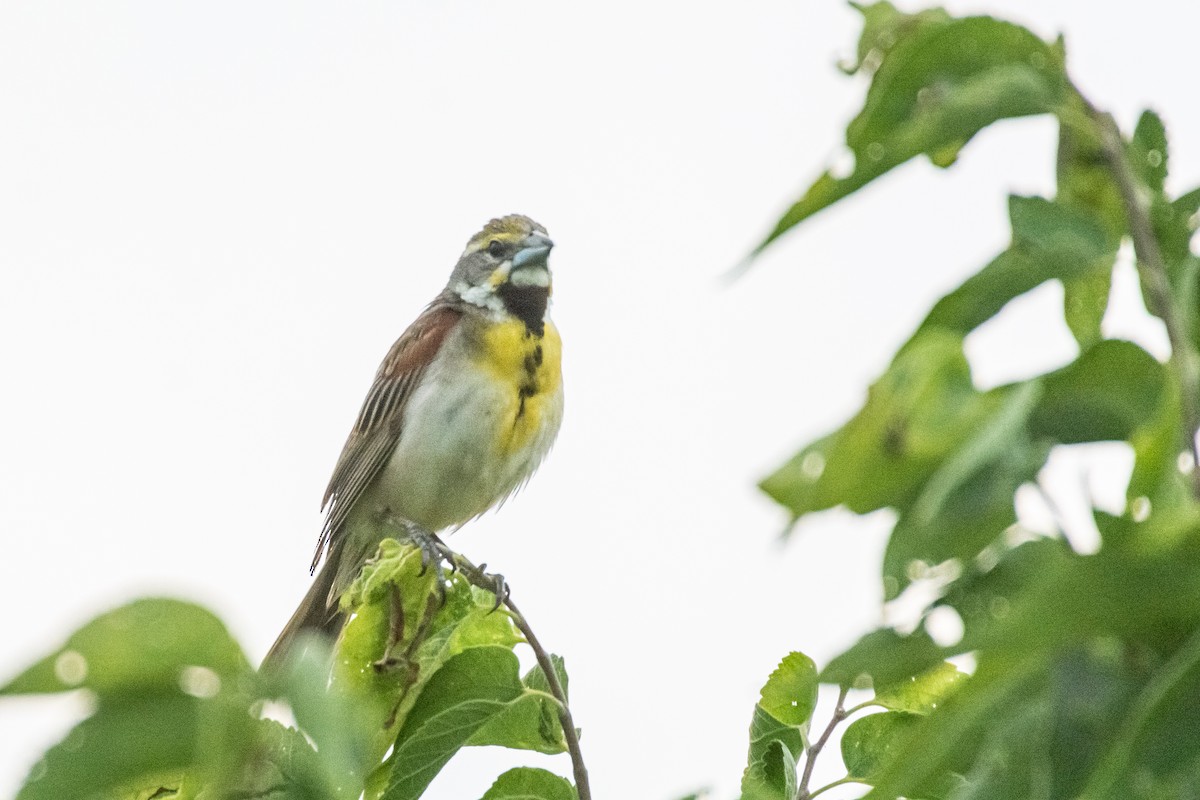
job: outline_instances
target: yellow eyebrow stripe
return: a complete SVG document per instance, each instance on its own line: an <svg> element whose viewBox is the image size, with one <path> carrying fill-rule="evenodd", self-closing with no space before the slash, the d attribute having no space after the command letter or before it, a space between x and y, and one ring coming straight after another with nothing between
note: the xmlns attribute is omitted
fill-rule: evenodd
<svg viewBox="0 0 1200 800"><path fill-rule="evenodd" d="M514 244L519 242L536 230L545 233L543 229L529 218L522 215L510 215L491 220L476 234L470 239L466 248L466 253L475 252L485 247L493 240L498 240L506 244Z"/></svg>

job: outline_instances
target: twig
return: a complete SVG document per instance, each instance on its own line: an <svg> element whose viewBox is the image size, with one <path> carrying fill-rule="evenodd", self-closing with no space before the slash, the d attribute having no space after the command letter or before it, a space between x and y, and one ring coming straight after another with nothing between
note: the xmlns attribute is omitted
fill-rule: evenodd
<svg viewBox="0 0 1200 800"><path fill-rule="evenodd" d="M808 798L815 798L826 791L842 785L853 783L862 784L866 782L864 780L848 776L843 778L836 780L817 789L810 794Z"/></svg>
<svg viewBox="0 0 1200 800"><path fill-rule="evenodd" d="M591 800L590 788L587 770L584 763L577 732L569 707L566 694L562 686L550 655L542 646L522 613L512 600L510 595L505 591L501 602L506 606L518 628L534 652L537 661L546 677L551 693L557 701L559 719L568 751L572 762L578 800ZM455 553L453 563L472 584L491 591L496 589L496 582L480 568L464 557Z"/></svg>
<svg viewBox="0 0 1200 800"><path fill-rule="evenodd" d="M808 748L803 773L797 789L796 800L810 800L815 794L810 794L808 787L815 764L815 760L828 741L836 726L846 719L848 712L843 707L850 687L844 686L840 688L835 708L829 723L817 741Z"/></svg>
<svg viewBox="0 0 1200 800"><path fill-rule="evenodd" d="M1101 148L1120 194L1129 226L1139 272L1147 292L1146 300L1151 311L1163 321L1171 347L1171 359L1174 363L1179 385L1184 444L1191 454L1196 465L1191 474L1193 495L1200 500L1200 451L1195 438L1200 427L1200 376L1184 325L1174 304L1166 266L1154 232L1149 209L1128 159L1119 129L1112 115L1095 107L1076 88L1075 93L1084 105L1100 136Z"/></svg>

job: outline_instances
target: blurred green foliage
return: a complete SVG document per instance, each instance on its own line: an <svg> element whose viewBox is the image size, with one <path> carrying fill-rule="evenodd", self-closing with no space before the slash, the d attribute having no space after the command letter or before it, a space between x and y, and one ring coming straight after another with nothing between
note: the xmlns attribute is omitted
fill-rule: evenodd
<svg viewBox="0 0 1200 800"><path fill-rule="evenodd" d="M874 630L830 663L796 695L806 709L817 681L874 690L874 698L851 709L836 708L828 730L853 717L841 739L847 782L867 785L867 798L1168 798L1200 796L1200 508L1194 476L1195 432L1181 398L1195 395L1199 258L1192 251L1200 189L1172 198L1166 188L1168 156L1165 126L1149 111L1126 138L1079 94L1067 76L1063 44L1042 42L1026 29L989 17L955 18L938 8L908 15L884 2L859 7L865 23L852 71L871 76L863 109L845 131L856 164L849 176L821 175L755 251L909 159L922 155L947 168L975 133L996 120L1033 114L1053 114L1060 126L1057 197L1010 197L1011 245L935 305L869 392L863 406L844 426L812 443L762 482L762 489L797 519L838 505L860 514L889 508L896 516L882 566L883 595L893 601L917 582L934 591L914 630ZM1014 494L1020 486L1034 483L1054 448L1098 441L1126 443L1136 459L1124 513L1118 516L1091 509L1102 543L1097 553L1077 553L1062 535L1036 535L1019 526ZM1051 280L1064 286L1064 320L1080 346L1076 360L1053 372L986 391L976 389L963 349L964 338L1015 298ZM1143 282L1165 275L1169 301L1149 303L1149 312L1177 323L1170 360L1162 364L1134 342L1106 339L1101 329L1119 246L1133 235ZM760 736L765 705L755 708L743 799L804 800L822 790L795 778L819 748L795 749L813 718L791 721L766 762ZM928 623L934 614L962 621L962 637L931 636ZM965 653L975 658L969 678L944 660ZM795 655L767 683L766 696Z"/></svg>
<svg viewBox="0 0 1200 800"><path fill-rule="evenodd" d="M17 799L180 800L235 797L245 800L322 800L365 797L380 800L408 800L419 797L442 768L465 745L494 745L553 754L566 750L556 708L544 675L537 666L522 676L514 649L524 641L507 610L493 610L495 597L452 574L441 597L434 570L423 570L419 549L387 539L342 601L350 619L333 649L319 639L308 640L280 674L258 674L219 620L200 607L170 599L142 599L100 616L69 637L65 644L0 688L0 695L84 691L94 698L93 712L35 765ZM577 796L570 782L544 770L520 767L499 777L485 799L570 800ZM286 702L297 724L291 728L261 716L267 700ZM561 659L554 659L561 684L567 685Z"/></svg>

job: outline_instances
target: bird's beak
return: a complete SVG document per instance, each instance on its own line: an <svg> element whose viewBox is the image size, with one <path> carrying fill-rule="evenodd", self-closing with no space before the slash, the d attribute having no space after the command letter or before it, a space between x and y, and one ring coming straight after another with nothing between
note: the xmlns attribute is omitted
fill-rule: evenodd
<svg viewBox="0 0 1200 800"><path fill-rule="evenodd" d="M534 233L525 238L520 248L511 258L512 271L532 266L546 267L549 254L554 245L553 241L547 237L540 234Z"/></svg>

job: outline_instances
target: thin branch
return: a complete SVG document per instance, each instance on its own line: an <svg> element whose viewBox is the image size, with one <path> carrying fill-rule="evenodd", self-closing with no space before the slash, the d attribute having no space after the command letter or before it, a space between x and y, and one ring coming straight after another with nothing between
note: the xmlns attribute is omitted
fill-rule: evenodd
<svg viewBox="0 0 1200 800"><path fill-rule="evenodd" d="M832 782L813 791L809 796L810 800L814 798L828 790L835 788L835 787L851 783L863 784L865 781L848 776Z"/></svg>
<svg viewBox="0 0 1200 800"><path fill-rule="evenodd" d="M569 707L567 697L559 679L551 657L542 646L522 613L518 608L507 591L507 587L502 587L502 604L506 606L518 628L533 651L537 661L547 679L550 691L557 701L559 718L567 748L572 762L578 800L591 800L590 786L586 767L584 763L577 732ZM497 581L463 556L454 553L452 563L474 585L493 592L497 589Z"/></svg>
<svg viewBox="0 0 1200 800"><path fill-rule="evenodd" d="M808 788L817 756L826 745L834 730L849 714L843 707L850 687L844 686L840 688L835 708L829 723L817 741L808 748L803 773L797 789L796 800L810 800L816 793L810 794ZM823 787L817 791L823 791Z"/></svg>
<svg viewBox="0 0 1200 800"><path fill-rule="evenodd" d="M845 710L845 715L847 718L862 710L873 707L877 707L886 709L886 706L874 699L871 699Z"/></svg>
<svg viewBox="0 0 1200 800"><path fill-rule="evenodd" d="M1172 296L1167 269L1152 224L1149 207L1130 164L1119 128L1111 114L1098 109L1075 89L1075 93L1080 98L1099 134L1103 153L1121 196L1133 244L1139 273L1146 290L1148 307L1165 325L1179 386L1184 445L1192 455L1196 465L1191 474L1193 495L1200 500L1200 450L1197 446L1196 436L1200 426L1200 379L1193 350Z"/></svg>

